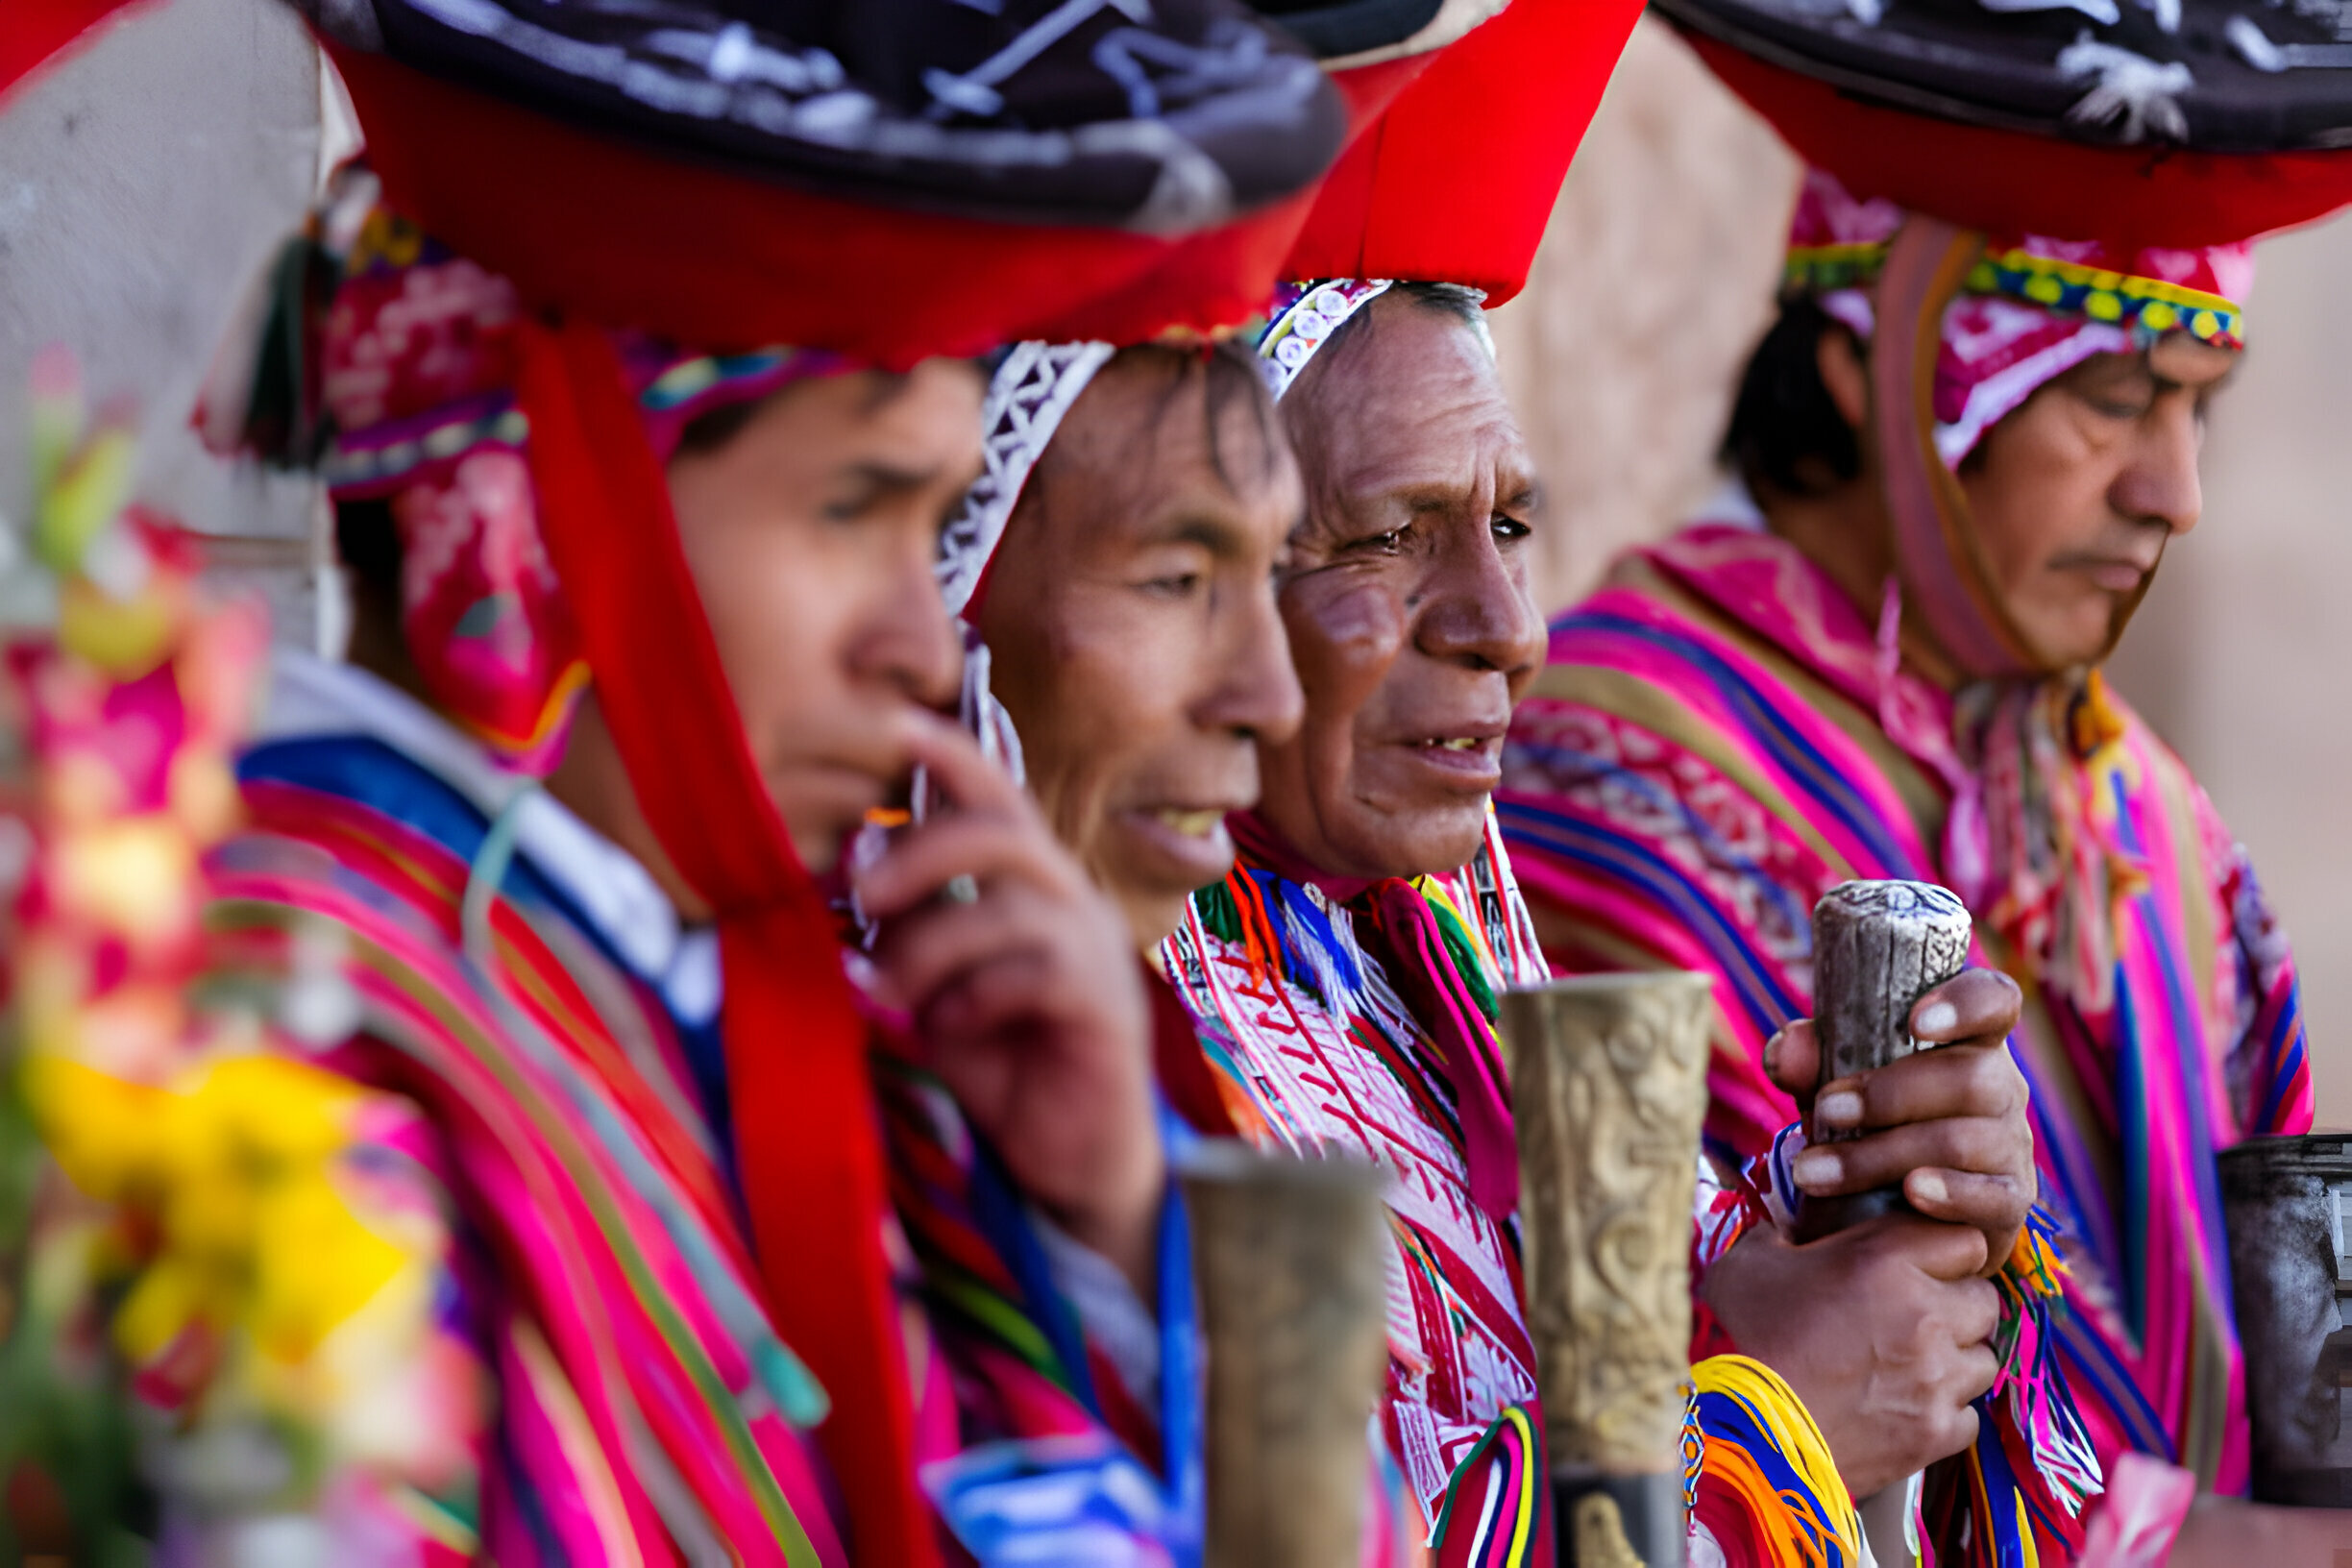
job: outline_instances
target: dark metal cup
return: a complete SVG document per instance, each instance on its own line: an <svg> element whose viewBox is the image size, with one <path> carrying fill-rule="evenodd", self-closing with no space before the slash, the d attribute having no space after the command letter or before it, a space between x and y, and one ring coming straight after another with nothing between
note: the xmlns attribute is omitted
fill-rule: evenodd
<svg viewBox="0 0 2352 1568"><path fill-rule="evenodd" d="M2236 1320L2243 1351L2252 1438L2252 1495L2258 1501L2301 1507L2352 1507L2352 1327L2345 1326L2352 1315L2352 1134L2254 1139L2219 1154L2217 1163L2232 1271Z"/></svg>

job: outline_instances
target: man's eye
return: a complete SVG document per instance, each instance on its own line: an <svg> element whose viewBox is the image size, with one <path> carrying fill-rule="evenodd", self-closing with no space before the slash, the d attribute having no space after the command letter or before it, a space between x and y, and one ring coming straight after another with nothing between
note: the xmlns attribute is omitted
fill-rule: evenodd
<svg viewBox="0 0 2352 1568"><path fill-rule="evenodd" d="M1203 580L1200 573L1187 572L1149 578L1141 585L1145 591L1162 597L1181 599L1188 597L1196 591Z"/></svg>
<svg viewBox="0 0 2352 1568"><path fill-rule="evenodd" d="M1369 553L1396 554L1401 549L1409 530L1401 527L1362 537L1351 542L1349 550Z"/></svg>
<svg viewBox="0 0 2352 1568"><path fill-rule="evenodd" d="M1490 526L1496 538L1506 540L1515 540L1529 537L1532 530L1529 525L1507 514L1498 513L1493 518Z"/></svg>

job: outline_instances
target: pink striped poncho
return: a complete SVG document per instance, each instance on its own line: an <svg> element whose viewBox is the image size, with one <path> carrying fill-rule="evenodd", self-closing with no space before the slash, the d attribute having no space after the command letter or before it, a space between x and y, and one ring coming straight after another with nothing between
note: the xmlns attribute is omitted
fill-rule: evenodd
<svg viewBox="0 0 2352 1568"><path fill-rule="evenodd" d="M1782 1022L1810 1012L1809 907L1829 886L1851 877L1914 877L1953 885L1978 913L1978 961L2002 967L2025 989L2025 1017L2011 1044L2030 1083L2043 1203L2056 1215L2071 1274L2057 1330L2061 1361L2104 1461L2133 1451L2187 1467L2210 1489L2243 1492L2249 1458L2244 1395L2213 1155L2245 1136L2307 1129L2314 1110L2293 966L2243 854L2180 760L2094 675L1948 694L1912 675L1857 607L1790 544L1743 525L1703 524L1622 562L1604 589L1553 624L1548 669L1513 722L1499 811L1551 961L1564 970L1675 966L1718 975L1718 1032L1709 1137L1735 1155L1760 1154L1792 1109L1761 1069L1762 1044Z"/></svg>

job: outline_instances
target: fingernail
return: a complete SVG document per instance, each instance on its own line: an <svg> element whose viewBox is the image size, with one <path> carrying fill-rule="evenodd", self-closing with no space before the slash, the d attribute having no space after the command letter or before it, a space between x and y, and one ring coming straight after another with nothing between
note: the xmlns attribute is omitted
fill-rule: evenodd
<svg viewBox="0 0 2352 1568"><path fill-rule="evenodd" d="M1860 1126L1864 1113L1863 1101L1859 1093L1850 1090L1840 1090L1822 1095L1816 1103L1817 1119L1826 1127L1841 1130Z"/></svg>
<svg viewBox="0 0 2352 1568"><path fill-rule="evenodd" d="M1808 1188L1833 1185L1839 1181L1842 1170L1842 1163L1837 1155L1820 1147L1810 1147L1799 1154L1791 1163L1791 1174L1799 1187Z"/></svg>
<svg viewBox="0 0 2352 1568"><path fill-rule="evenodd" d="M1915 1171L1908 1180L1908 1187L1913 1200L1933 1204L1942 1204L1948 1201L1949 1195L1948 1184L1942 1175L1931 1172Z"/></svg>
<svg viewBox="0 0 2352 1568"><path fill-rule="evenodd" d="M1915 1033L1922 1036L1944 1036L1953 1030L1959 1020L1956 1006L1941 1000L1923 1005L1915 1016L1914 1024Z"/></svg>

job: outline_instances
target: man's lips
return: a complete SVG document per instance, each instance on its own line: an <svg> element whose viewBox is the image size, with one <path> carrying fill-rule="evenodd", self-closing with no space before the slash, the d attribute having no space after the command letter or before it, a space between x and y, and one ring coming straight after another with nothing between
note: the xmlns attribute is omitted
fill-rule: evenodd
<svg viewBox="0 0 2352 1568"><path fill-rule="evenodd" d="M2137 590L2156 568L2156 561L2143 562L2132 557L2118 556L2114 557L2079 557L2065 560L2059 563L2062 568L2084 576L2096 587L2112 593L2127 593Z"/></svg>
<svg viewBox="0 0 2352 1568"><path fill-rule="evenodd" d="M1217 880L1229 867L1235 850L1224 821L1229 812L1245 809L1245 804L1202 805L1189 803L1139 805L1122 809L1116 815L1127 823L1130 833L1157 858L1166 863L1167 873L1194 887Z"/></svg>
<svg viewBox="0 0 2352 1568"><path fill-rule="evenodd" d="M1409 738L1393 743L1394 747L1411 757L1416 764L1440 773L1468 787L1491 790L1499 780L1503 734L1500 727L1479 726L1459 732Z"/></svg>

